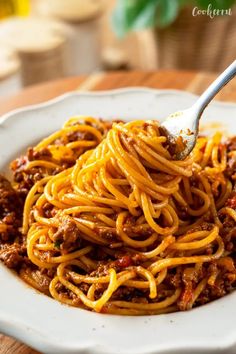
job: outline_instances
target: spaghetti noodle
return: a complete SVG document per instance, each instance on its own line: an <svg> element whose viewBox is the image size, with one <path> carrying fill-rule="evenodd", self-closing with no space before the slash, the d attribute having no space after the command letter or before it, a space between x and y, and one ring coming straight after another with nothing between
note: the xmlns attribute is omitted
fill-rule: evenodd
<svg viewBox="0 0 236 354"><path fill-rule="evenodd" d="M229 174L229 163L236 155L229 143L223 143L221 133L216 133L212 138L200 137L192 154L183 161L174 161L168 149L166 138L160 134L158 121L135 121L127 123L116 122L112 125L92 118L85 118L82 125L81 118L73 118L58 132L45 139L33 149L39 158L31 161L24 160L23 168L13 162L14 176L22 175L15 189L21 188L27 171L31 171L32 182L24 203L22 232L24 245L27 251L17 268L21 277L30 285L64 303L98 312L129 315L157 314L189 309L224 295L234 288L236 277L234 262L234 243L236 215L236 200L233 189L234 179L233 172ZM68 141L68 134L75 133L74 142ZM0 234L6 231L3 221L0 225ZM40 177L35 178L35 169L40 169ZM46 148L50 153L42 155Z"/></svg>

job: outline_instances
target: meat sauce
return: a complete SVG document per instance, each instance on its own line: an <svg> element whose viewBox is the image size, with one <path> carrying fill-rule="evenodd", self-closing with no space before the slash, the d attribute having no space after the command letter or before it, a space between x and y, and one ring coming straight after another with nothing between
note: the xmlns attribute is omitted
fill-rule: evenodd
<svg viewBox="0 0 236 354"><path fill-rule="evenodd" d="M23 202L21 195L13 188L11 184L4 176L0 175L0 259L4 262L7 267L12 268L18 268L20 264L24 261L24 257L26 256L26 250L24 244L22 235L20 231L20 228L22 224Z"/></svg>
<svg viewBox="0 0 236 354"><path fill-rule="evenodd" d="M6 178L0 175L0 259L6 266L19 272L24 268L30 273L34 272L41 283L45 285L45 290L56 271L54 270L39 269L31 263L27 257L24 237L21 233L23 206L25 197L34 183L49 173L45 169L38 167L27 171L26 167L27 161L32 161L39 158L48 161L53 161L51 153L48 149L43 149L39 152L29 149L27 155L16 159L11 165L17 187L15 189ZM230 257L224 257L213 262L204 264L197 270L190 265L182 266L171 270L161 287L158 296L161 299L168 289L183 288L178 304L179 310L187 310L191 307L194 291L201 280L208 276L216 275L214 285L208 284L198 297L196 305L203 304L223 296L233 290L236 284L235 254L236 248L236 226L234 221L228 217L220 216L223 227L220 232L227 251L231 253ZM95 272L91 272L91 276L99 276L108 274L108 270L113 267L119 272L126 268L139 265L145 260L137 254L121 254L117 253L109 258L106 254ZM54 236L55 242L58 248L66 250L75 245L81 246L80 232L73 221L67 221L61 224ZM145 302L148 297L146 289L133 289L126 287L120 287L113 295L113 299L122 299L128 301L138 299ZM228 160L225 174L230 178L234 188L225 205L236 210L236 159L233 154ZM232 138L226 144L228 152L236 151L236 138ZM45 204L44 213L46 217L51 217L52 208L50 204ZM212 226L206 217L206 222L201 225L201 230L209 230ZM62 166L63 170L71 165L76 161L64 161ZM96 291L96 298L103 290L103 285L99 285ZM60 284L57 290L62 293L68 291ZM84 291L87 284L80 283L80 288ZM181 209L183 220L187 211ZM50 172L55 174L61 171L56 169ZM112 239L114 235L107 235L107 239ZM72 292L69 296L76 301ZM148 228L145 233L152 233ZM210 255L214 250L208 249ZM106 230L98 230L100 234ZM103 252L98 249L96 254ZM78 137L68 137L73 140ZM132 223L128 227L132 228Z"/></svg>

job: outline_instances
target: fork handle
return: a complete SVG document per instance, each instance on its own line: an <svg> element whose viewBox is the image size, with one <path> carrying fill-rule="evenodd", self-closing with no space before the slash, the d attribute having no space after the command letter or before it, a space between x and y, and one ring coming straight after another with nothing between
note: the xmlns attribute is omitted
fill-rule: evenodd
<svg viewBox="0 0 236 354"><path fill-rule="evenodd" d="M236 59L232 64L228 66L226 70L215 80L199 98L194 105L193 108L197 110L198 118L199 120L204 110L211 101L215 96L221 89L224 86L236 75Z"/></svg>

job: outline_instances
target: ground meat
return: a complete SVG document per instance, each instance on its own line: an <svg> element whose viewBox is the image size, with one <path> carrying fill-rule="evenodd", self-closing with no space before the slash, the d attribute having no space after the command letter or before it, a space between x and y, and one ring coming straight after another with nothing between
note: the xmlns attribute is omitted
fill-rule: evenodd
<svg viewBox="0 0 236 354"><path fill-rule="evenodd" d="M126 255L122 257L117 260L116 263L118 267L125 268L132 266L134 264L132 259L131 256L127 255Z"/></svg>
<svg viewBox="0 0 236 354"><path fill-rule="evenodd" d="M226 147L228 152L235 151L236 151L236 136L229 138L226 142Z"/></svg>
<svg viewBox="0 0 236 354"><path fill-rule="evenodd" d="M56 168L48 170L47 168L43 167L34 167L30 169L27 168L27 165L30 161L41 160L53 162L57 162L52 158L51 152L46 147L36 152L33 148L29 148L26 155L16 159L10 165L13 172L13 176L14 180L17 184L17 189L22 195L25 198L27 194L34 184L46 176L49 175L60 172L61 168L60 169Z"/></svg>
<svg viewBox="0 0 236 354"><path fill-rule="evenodd" d="M234 242L236 239L236 227L234 224L233 227L227 226L229 227L225 226L224 230L223 227L220 231L220 234L222 237L225 244L226 246L228 242ZM225 224L224 222L223 225Z"/></svg>
<svg viewBox="0 0 236 354"><path fill-rule="evenodd" d="M86 283L83 282L78 285L78 286L81 291L83 291L84 294L88 294L87 293L90 287L90 285Z"/></svg>
<svg viewBox="0 0 236 354"><path fill-rule="evenodd" d="M8 213L16 209L18 207L16 206L15 205L15 200L18 199L17 194L11 185L11 183L4 177L0 175L0 218L1 218L5 217Z"/></svg>
<svg viewBox="0 0 236 354"><path fill-rule="evenodd" d="M132 258L131 256L133 264L137 266L138 264L139 266L142 262L146 261L146 257L142 255L137 253L137 254L132 255Z"/></svg>
<svg viewBox="0 0 236 354"><path fill-rule="evenodd" d="M27 156L29 161L40 160L50 160L51 162L52 155L49 149L47 148L43 148L36 152L34 148L29 148L27 152Z"/></svg>
<svg viewBox="0 0 236 354"><path fill-rule="evenodd" d="M90 140L88 141L94 140L94 135L89 132L83 131L85 132L81 131L76 131L78 132L71 132L67 134L68 142L71 142L83 140Z"/></svg>
<svg viewBox="0 0 236 354"><path fill-rule="evenodd" d="M213 286L207 285L206 287L200 295L197 300L195 306L201 305L222 297L228 293L232 292L235 288L236 284L235 283L235 273L232 277L228 272L224 274L220 273L217 278L216 282Z"/></svg>
<svg viewBox="0 0 236 354"><path fill-rule="evenodd" d="M171 276L170 275L169 283L170 281L170 285L174 286L176 288L180 287L182 284L182 280L181 275L178 271L177 273Z"/></svg>
<svg viewBox="0 0 236 354"><path fill-rule="evenodd" d="M87 148L79 148L78 151L74 150L74 154L72 156L68 156L64 153L60 158L60 160L55 160L50 150L46 147L36 151L34 148L29 148L26 155L20 157L15 160L11 163L11 168L13 172L14 180L18 185L17 188L21 195L24 200L28 192L36 182L40 180L44 177L50 175L55 175L63 170L71 167L75 164L76 160ZM72 131L65 135L64 135L52 142L53 146L59 145L63 146L71 142L83 140L92 140L97 141L95 136L89 132L76 132ZM42 166L32 168L30 169L26 167L28 163L36 160L40 160L52 162L57 164L61 167L50 168L46 168ZM96 126L98 125L92 123L76 122L75 125L81 124L85 124L93 126L100 130L103 135L105 135L111 127L112 122L104 122L105 126L104 131Z"/></svg>
<svg viewBox="0 0 236 354"><path fill-rule="evenodd" d="M229 206L231 208L236 209L236 192L234 192L236 191L232 192L226 203L226 206Z"/></svg>
<svg viewBox="0 0 236 354"><path fill-rule="evenodd" d="M205 264L197 271L193 268L188 267L183 270L181 278L179 282L176 287L180 287L183 289L180 298L178 302L178 306L180 310L189 310L192 306L193 293L200 281L204 278L210 279L211 275L216 276L215 280L213 284L207 284L205 288L197 299L195 304L193 304L194 306L206 303L213 300L221 297L230 292L235 288L236 284L236 271L232 257L225 257Z"/></svg>
<svg viewBox="0 0 236 354"><path fill-rule="evenodd" d="M181 220L188 220L189 216L187 209L187 207L186 206L178 205L178 211L177 209L178 215L179 216Z"/></svg>
<svg viewBox="0 0 236 354"><path fill-rule="evenodd" d="M111 243L116 242L117 240L117 233L115 228L114 228L99 226L100 227L95 227L93 231L99 235L101 237L107 240Z"/></svg>
<svg viewBox="0 0 236 354"><path fill-rule="evenodd" d="M66 250L70 249L70 247L75 245L75 243L78 248L81 244L80 231L77 226L74 220L70 218L63 219L57 231L54 235L54 241L57 246L61 249Z"/></svg>
<svg viewBox="0 0 236 354"><path fill-rule="evenodd" d="M226 169L224 172L225 176L231 179L234 179L236 172L236 156L234 153L236 150L236 137L233 137L229 139L228 140L226 143L226 149L228 153L227 164Z"/></svg>
<svg viewBox="0 0 236 354"><path fill-rule="evenodd" d="M19 269L22 264L26 261L26 250L25 246L15 243L11 245L5 245L1 246L0 253L0 259L8 268L15 269Z"/></svg>
<svg viewBox="0 0 236 354"><path fill-rule="evenodd" d="M187 266L182 266L177 268L170 271L165 280L163 284L168 289L173 288L181 288L182 290L179 299L177 303L179 310L183 311L188 310L192 307L193 301L193 294L195 289L197 285L203 278L206 274L206 270L200 268L196 271L195 267L186 265Z"/></svg>
<svg viewBox="0 0 236 354"><path fill-rule="evenodd" d="M23 170L24 169L26 164L27 164L28 160L27 156L20 156L20 157L16 159L11 162L10 166L13 172L16 173L19 171ZM20 178L19 176L18 178Z"/></svg>
<svg viewBox="0 0 236 354"><path fill-rule="evenodd" d="M98 277L106 275L109 273L109 269L114 269L118 273L125 270L125 269L133 266L137 266L139 265L147 259L143 256L138 254L134 254L126 255L118 253L114 255L115 260L113 259L111 260L107 259L98 263L98 265L97 269L93 271L90 275L93 276Z"/></svg>
<svg viewBox="0 0 236 354"><path fill-rule="evenodd" d="M48 277L46 274L42 274L41 270L39 269L32 272L32 274L34 279L36 280L39 287L46 290L47 289L49 288L50 283L52 279L53 278Z"/></svg>
<svg viewBox="0 0 236 354"><path fill-rule="evenodd" d="M47 218L51 218L52 216L52 211L54 207L53 206L53 205L48 202L47 202L43 205L42 209L43 209L44 216Z"/></svg>
<svg viewBox="0 0 236 354"><path fill-rule="evenodd" d="M44 268L40 268L40 271L42 275L46 275L48 278L53 279L53 278L55 275L55 268L48 268L50 269Z"/></svg>
<svg viewBox="0 0 236 354"><path fill-rule="evenodd" d="M139 226L137 228L136 224L135 226L129 226L125 225L123 229L125 233L127 233L131 238L134 235L142 235L144 239L145 238L152 235L153 233L153 229L151 227L147 226L143 227Z"/></svg>
<svg viewBox="0 0 236 354"><path fill-rule="evenodd" d="M134 288L122 286L123 287L118 288L113 294L111 300L113 301L117 300L122 301L127 301L138 302L147 303L148 293L148 291L144 289L145 290L142 290Z"/></svg>
<svg viewBox="0 0 236 354"><path fill-rule="evenodd" d="M231 252L235 252L236 250L236 225L234 220L228 215L223 215L219 214L220 218L223 224L223 226L220 230L220 236L222 237L225 247L226 250Z"/></svg>
<svg viewBox="0 0 236 354"><path fill-rule="evenodd" d="M211 231L213 228L214 226L215 225L209 222L205 222L205 221L200 224L201 225L196 225L187 231L187 235L189 233L200 231Z"/></svg>
<svg viewBox="0 0 236 354"><path fill-rule="evenodd" d="M0 244L7 241L11 242L18 236L20 236L19 229L21 225L22 221L22 216L23 202L21 198L11 185L9 181L4 177L0 175Z"/></svg>
<svg viewBox="0 0 236 354"><path fill-rule="evenodd" d="M60 295L65 297L73 301L73 306L77 306L81 307L83 305L80 299L77 295L65 287L64 285L59 282L58 282L55 287L56 291L61 294Z"/></svg>
<svg viewBox="0 0 236 354"><path fill-rule="evenodd" d="M236 174L236 156L233 156L227 159L227 164L226 169L224 173L225 173L226 177L231 178Z"/></svg>
<svg viewBox="0 0 236 354"><path fill-rule="evenodd" d="M111 267L110 266L108 262L106 260L105 264L103 261L100 261L98 266L97 269L92 272L91 272L90 276L95 277L99 277L103 276L108 275L109 272L108 272ZM110 263L111 265L111 262Z"/></svg>
<svg viewBox="0 0 236 354"><path fill-rule="evenodd" d="M120 261L115 260L107 260L105 261L100 261L96 270L93 271L90 275L95 277L99 277L104 276L109 274L109 269L114 269L117 273L124 270L125 268L123 264L121 263L120 265Z"/></svg>
<svg viewBox="0 0 236 354"><path fill-rule="evenodd" d="M21 168L15 170L15 172L13 169L13 174L14 180L17 184L17 190L22 196L25 199L29 191L37 181L41 180L44 176L48 175L48 173L46 173L44 168L39 167L30 169L29 170Z"/></svg>

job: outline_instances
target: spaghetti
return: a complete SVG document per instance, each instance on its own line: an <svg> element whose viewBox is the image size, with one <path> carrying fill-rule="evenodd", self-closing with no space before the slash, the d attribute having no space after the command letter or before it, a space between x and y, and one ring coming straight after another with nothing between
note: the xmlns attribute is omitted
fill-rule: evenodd
<svg viewBox="0 0 236 354"><path fill-rule="evenodd" d="M135 121L127 123L117 122L110 124L91 118L72 118L61 130L40 142L34 149L37 159L31 161L27 158L19 169L19 163L13 163L13 168L18 179L16 190L22 187L27 171L31 171L32 182L24 203L22 232L24 245L27 251L17 268L21 278L37 289L64 303L98 312L129 315L156 314L188 309L215 299L231 291L235 287L236 274L234 262L234 243L236 215L236 199L233 189L234 179L232 167L236 152L229 143L223 143L221 133L216 133L212 138L200 137L192 154L183 161L174 161L168 149L166 138L160 134L158 121ZM75 132L74 141L68 141L68 135ZM35 178L35 169L40 169L40 177ZM3 221L0 225L0 234L5 231ZM1 253L6 256L6 247ZM229 161L232 165L229 174Z"/></svg>

